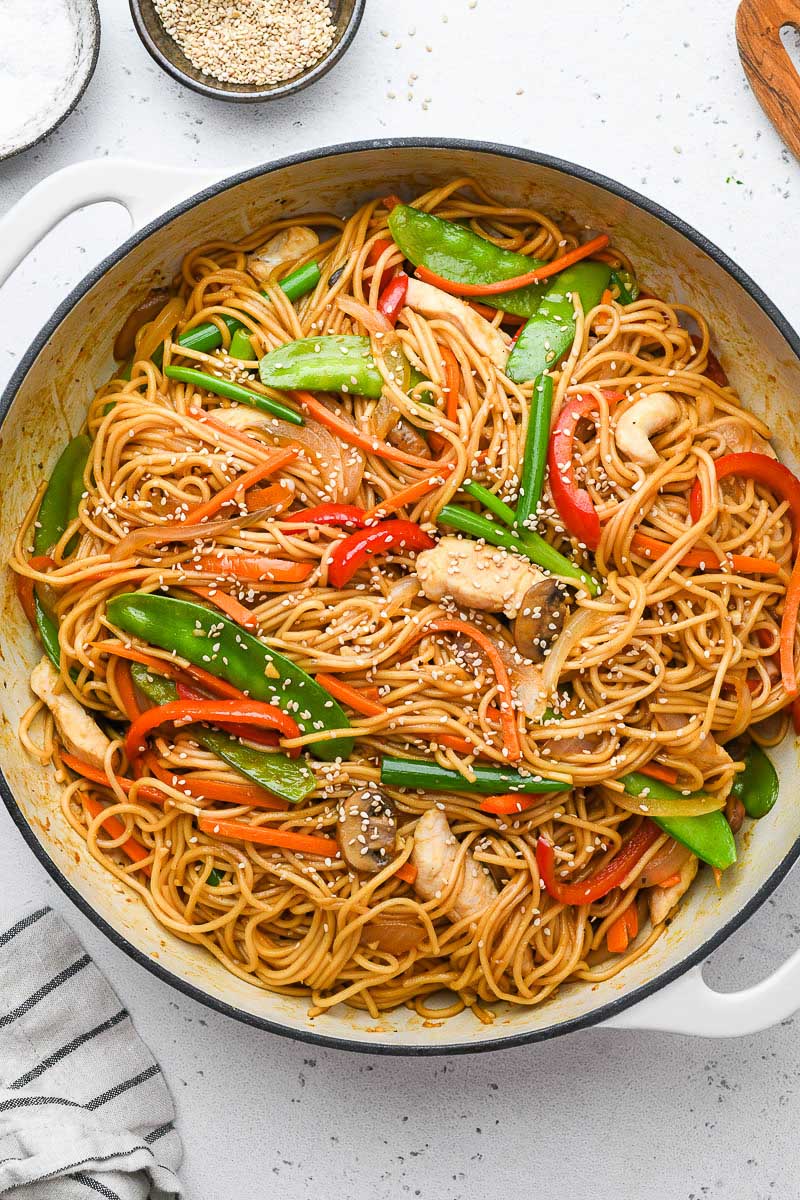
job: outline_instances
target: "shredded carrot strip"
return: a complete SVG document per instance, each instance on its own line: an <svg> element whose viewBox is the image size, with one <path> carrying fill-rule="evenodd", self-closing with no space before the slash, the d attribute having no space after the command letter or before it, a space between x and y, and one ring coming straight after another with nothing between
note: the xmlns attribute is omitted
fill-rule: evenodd
<svg viewBox="0 0 800 1200"><path fill-rule="evenodd" d="M201 409L191 408L188 415L202 424L208 425L212 429L219 433L257 453L259 456L263 455L265 448L264 443L237 429L217 419L211 414ZM216 440L208 438L215 445Z"/></svg>
<svg viewBox="0 0 800 1200"><path fill-rule="evenodd" d="M136 694L131 674L130 664L128 660L122 658L116 669L116 681L125 714L130 722L134 721L141 715L141 711Z"/></svg>
<svg viewBox="0 0 800 1200"><path fill-rule="evenodd" d="M316 565L312 562L305 562L275 559L264 555L253 554L205 553L193 560L191 566L193 570L218 577L225 576L248 582L303 582L313 571Z"/></svg>
<svg viewBox="0 0 800 1200"><path fill-rule="evenodd" d="M133 862L141 862L151 856L151 851L132 838L128 838L120 847ZM101 825L112 838L117 838L124 833L125 825L116 817L112 815L102 820ZM91 796L84 794L82 798L85 806L94 818L100 817L105 811L105 807ZM152 874L150 864L145 864L143 870L148 875Z"/></svg>
<svg viewBox="0 0 800 1200"><path fill-rule="evenodd" d="M198 825L201 831L215 836L283 848L299 853L305 853L326 858L339 857L338 843L333 839L318 835L309 835L286 830L251 825L236 821L202 815L198 819Z"/></svg>
<svg viewBox="0 0 800 1200"><path fill-rule="evenodd" d="M364 434L341 418L309 392L300 391L295 393L298 400L318 422L349 444L353 445L367 452L389 460L421 468L430 471L431 466L430 460L402 451L376 438Z"/></svg>
<svg viewBox="0 0 800 1200"><path fill-rule="evenodd" d="M223 591L218 587L201 587L181 585L186 590L207 600L236 623L247 629L258 629L258 622L252 613L234 597Z"/></svg>
<svg viewBox="0 0 800 1200"><path fill-rule="evenodd" d="M365 691L358 690L345 682L333 676L326 674L316 674L316 682L338 701L346 704L356 712L368 716L384 715L388 711L384 705L370 698Z"/></svg>
<svg viewBox="0 0 800 1200"><path fill-rule="evenodd" d="M444 370L444 388L446 404L446 418L456 424L458 417L459 394L461 382L461 371L456 357L447 345L441 343L437 343L441 358L441 362Z"/></svg>
<svg viewBox="0 0 800 1200"><path fill-rule="evenodd" d="M259 482L269 475L293 462L298 457L298 450L287 447L269 452L261 463L245 472L219 491L207 501L189 510L181 524L196 524L206 519L228 503L235 502L237 495L243 497L248 488Z"/></svg>
<svg viewBox="0 0 800 1200"><path fill-rule="evenodd" d="M609 244L610 238L604 233L569 252L520 276L485 284L458 283L440 276L422 266L416 269L417 276L422 280L452 295L461 296L476 296L495 295L518 289L549 278L576 263L603 249Z"/></svg>
<svg viewBox="0 0 800 1200"><path fill-rule="evenodd" d="M61 761L77 774L90 781L105 787L110 787L110 782L104 771L66 752L61 752ZM140 785L137 794L139 798L152 803L163 805L165 798L164 794L160 789L147 785ZM114 780L128 795L135 782L123 776L115 775Z"/></svg>
<svg viewBox="0 0 800 1200"><path fill-rule="evenodd" d="M681 878L680 873L675 873L662 881L658 886L667 889L674 886L680 882Z"/></svg>
<svg viewBox="0 0 800 1200"><path fill-rule="evenodd" d="M499 310L483 304L475 300L470 301L466 301L471 308L485 318L491 321L495 318ZM502 325L508 324L521 327L526 324L528 318L507 312L503 312Z"/></svg>
<svg viewBox="0 0 800 1200"><path fill-rule="evenodd" d="M275 506L277 515L289 508L294 499L295 493L294 488L288 485L285 480L280 480L264 488L254 487L249 490L246 499L248 510L253 511L264 507Z"/></svg>
<svg viewBox="0 0 800 1200"><path fill-rule="evenodd" d="M656 763L651 760L648 764L639 768L639 773L674 786L679 777L677 770Z"/></svg>
<svg viewBox="0 0 800 1200"><path fill-rule="evenodd" d="M616 954L624 953L628 946L629 942L629 936L627 915L627 911L620 915L610 926L607 932L607 945L609 953Z"/></svg>
<svg viewBox="0 0 800 1200"><path fill-rule="evenodd" d="M474 743L465 738L449 734L435 734L433 740L446 747L454 750L459 753L468 754L474 754L479 753Z"/></svg>
<svg viewBox="0 0 800 1200"><path fill-rule="evenodd" d="M400 509L414 503L438 487L442 486L453 469L450 464L444 464L426 478L414 483L385 499L371 509L367 510L365 516L368 523L380 521Z"/></svg>
<svg viewBox="0 0 800 1200"><path fill-rule="evenodd" d="M528 796L518 793L500 795L487 797L482 800L479 806L480 811L495 815L511 815L520 813L531 807L535 802L535 796Z"/></svg>
<svg viewBox="0 0 800 1200"><path fill-rule="evenodd" d="M638 910L635 901L626 910L625 914L628 933L631 941L635 939L638 934L639 929Z"/></svg>
<svg viewBox="0 0 800 1200"><path fill-rule="evenodd" d="M275 811L286 811L288 804L259 786L214 780L194 779L176 775L173 771L163 768L158 762L153 754L149 753L145 757L146 766L150 773L162 782L185 794L192 799L217 801Z"/></svg>
<svg viewBox="0 0 800 1200"><path fill-rule="evenodd" d="M188 677L193 679L210 692L220 698L239 699L248 699L241 691L225 681L217 678L203 669L190 664L184 666L149 654L136 648L123 645L109 645L105 643L92 643L92 649L145 665L155 672L174 680Z"/></svg>
<svg viewBox="0 0 800 1200"><path fill-rule="evenodd" d="M489 660L496 677L500 699L500 713L504 746L507 751L508 762L517 762L522 758L522 753L512 701L512 687L506 666L495 645L485 633L469 622L454 618L437 618L418 631L410 645L433 632L451 632L460 633L471 638L481 649Z"/></svg>
<svg viewBox="0 0 800 1200"><path fill-rule="evenodd" d="M413 886L418 874L418 868L408 860L394 873L394 877L407 883Z"/></svg>
<svg viewBox="0 0 800 1200"><path fill-rule="evenodd" d="M775 575L780 573L781 566L773 560L753 558L735 554L725 555L725 565L740 573ZM632 539L631 548L649 559L658 559L671 550L669 545L642 533L637 532ZM720 567L720 561L712 551L693 549L684 554L678 562L678 566L697 568L703 567L708 568Z"/></svg>

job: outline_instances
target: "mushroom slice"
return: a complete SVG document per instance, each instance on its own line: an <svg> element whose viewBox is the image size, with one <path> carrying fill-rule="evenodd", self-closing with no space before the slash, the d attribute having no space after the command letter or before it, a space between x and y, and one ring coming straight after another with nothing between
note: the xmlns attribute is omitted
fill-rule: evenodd
<svg viewBox="0 0 800 1200"><path fill-rule="evenodd" d="M651 923L655 926L663 922L690 886L698 871L698 859L693 854L681 868L679 881L669 888L657 886L648 890L647 896Z"/></svg>
<svg viewBox="0 0 800 1200"><path fill-rule="evenodd" d="M395 854L397 825L394 808L390 800L374 785L366 785L352 793L339 803L338 842L343 858L352 869L365 874L376 874L390 863Z"/></svg>
<svg viewBox="0 0 800 1200"><path fill-rule="evenodd" d="M30 683L32 690L47 706L51 712L60 736L68 751L85 762L102 769L104 765L105 755L110 743L108 739L96 723L70 692L63 688L60 675L48 659L44 656L31 673Z"/></svg>
<svg viewBox="0 0 800 1200"><path fill-rule="evenodd" d="M653 392L643 396L622 413L615 425L615 436L617 447L633 461L641 465L655 465L661 460L649 439L655 434L662 431L677 420L680 414L680 407L676 400L666 392Z"/></svg>
<svg viewBox="0 0 800 1200"><path fill-rule="evenodd" d="M428 900L439 898L448 885L454 871L459 845L443 812L435 807L424 812L415 827L412 860L418 871L414 886L419 895ZM467 852L460 889L453 898L447 915L456 922L464 918L477 919L496 898L498 891L491 877L475 859L471 853Z"/></svg>
<svg viewBox="0 0 800 1200"><path fill-rule="evenodd" d="M544 577L529 587L523 598L513 626L513 634L516 647L521 654L535 663L542 663L550 645L559 635L563 629L566 613L566 600L563 590L555 579Z"/></svg>
<svg viewBox="0 0 800 1200"><path fill-rule="evenodd" d="M319 238L313 230L304 226L291 226L274 235L266 244L253 254L248 256L247 263L248 270L259 283L268 283L277 266L298 259L312 251L319 243Z"/></svg>
<svg viewBox="0 0 800 1200"><path fill-rule="evenodd" d="M435 603L449 596L460 606L481 611L503 612L510 617L515 617L529 588L546 578L542 572L527 560L498 548L455 536L442 537L433 549L424 551L416 557L416 570L424 595Z"/></svg>

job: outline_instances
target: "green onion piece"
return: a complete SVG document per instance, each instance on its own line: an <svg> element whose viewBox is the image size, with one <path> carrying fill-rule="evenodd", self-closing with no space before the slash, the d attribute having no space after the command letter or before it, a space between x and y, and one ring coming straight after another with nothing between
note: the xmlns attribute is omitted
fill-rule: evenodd
<svg viewBox="0 0 800 1200"><path fill-rule="evenodd" d="M517 522L517 515L514 509L494 493L480 484L471 481L462 484L461 490L480 503L512 529Z"/></svg>
<svg viewBox="0 0 800 1200"><path fill-rule="evenodd" d="M279 401L261 395L240 385L191 368L168 366L164 373L169 378L201 387L212 393L269 413L298 426L306 424L303 417L293 409Z"/></svg>
<svg viewBox="0 0 800 1200"><path fill-rule="evenodd" d="M467 780L457 771L446 769L429 760L416 760L386 757L381 761L381 780L386 785L431 791L464 792L490 795L506 792L518 792L532 794L571 791L572 784L531 775L523 775L511 768L487 766L473 766L474 781Z"/></svg>
<svg viewBox="0 0 800 1200"><path fill-rule="evenodd" d="M220 885L223 881L223 876L216 868L212 868L206 880L206 884L209 886L216 887Z"/></svg>
<svg viewBox="0 0 800 1200"><path fill-rule="evenodd" d="M526 557L550 573L579 581L595 597L602 590L597 581L552 547L537 534L528 531L523 539L511 532L501 528L481 515L455 505L448 504L443 507L437 519L439 523L453 527L468 535L485 541Z"/></svg>
<svg viewBox="0 0 800 1200"><path fill-rule="evenodd" d="M535 516L542 495L549 445L553 395L553 381L550 375L539 375L534 384L526 438L517 509L517 526L521 532L527 528L529 520Z"/></svg>
<svg viewBox="0 0 800 1200"><path fill-rule="evenodd" d="M229 357L241 360L250 361L255 360L256 355L246 329L243 327L238 329L233 333L228 351Z"/></svg>
<svg viewBox="0 0 800 1200"><path fill-rule="evenodd" d="M320 280L321 276L319 265L315 262L310 262L297 268L279 282L279 286L289 300L293 303L316 288Z"/></svg>

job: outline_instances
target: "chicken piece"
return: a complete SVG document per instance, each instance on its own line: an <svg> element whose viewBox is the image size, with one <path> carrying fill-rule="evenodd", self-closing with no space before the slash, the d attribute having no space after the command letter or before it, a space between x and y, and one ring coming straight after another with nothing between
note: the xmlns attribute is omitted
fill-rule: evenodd
<svg viewBox="0 0 800 1200"><path fill-rule="evenodd" d="M504 334L462 301L433 286L411 277L408 282L406 305L428 318L438 318L451 321L458 326L465 336L480 353L486 357L499 369L504 370L508 359L510 342Z"/></svg>
<svg viewBox="0 0 800 1200"><path fill-rule="evenodd" d="M751 452L761 454L777 460L777 455L769 442L758 434L745 420L741 420L734 417L729 417L710 427L712 431L722 438L727 447L727 452L734 453Z"/></svg>
<svg viewBox="0 0 800 1200"><path fill-rule="evenodd" d="M418 871L414 886L419 895L425 900L435 899L443 893L452 877L460 844L452 833L446 817L440 809L434 807L425 812L418 822L415 830L412 860ZM468 851L464 864L463 879L460 889L452 902L448 915L454 922L466 918L477 919L498 896L497 888L489 875Z"/></svg>
<svg viewBox="0 0 800 1200"><path fill-rule="evenodd" d="M655 926L663 922L690 886L696 876L699 864L696 856L692 855L681 868L679 881L670 887L655 886L649 889L647 893L648 904L651 923Z"/></svg>
<svg viewBox="0 0 800 1200"><path fill-rule="evenodd" d="M69 691L60 689L61 683L60 676L48 658L43 657L32 672L30 683L32 690L47 706L52 714L59 734L68 751L83 761L103 769L105 754L110 744L109 740L85 710Z"/></svg>
<svg viewBox="0 0 800 1200"><path fill-rule="evenodd" d="M459 605L481 611L500 612L511 618L516 616L530 587L546 578L534 565L504 550L454 536L444 536L434 548L419 554L416 560L416 570L424 595L436 603L449 596Z"/></svg>
<svg viewBox="0 0 800 1200"><path fill-rule="evenodd" d="M676 400L665 392L653 392L643 396L623 412L616 422L614 433L617 447L634 462L641 465L654 465L660 462L660 456L649 440L655 434L662 431L677 420L680 414L680 407Z"/></svg>
<svg viewBox="0 0 800 1200"><path fill-rule="evenodd" d="M248 271L262 284L267 283L277 267L285 263L297 260L307 254L319 244L319 238L313 230L304 226L291 226L274 235L268 242L255 253L248 256L247 263Z"/></svg>

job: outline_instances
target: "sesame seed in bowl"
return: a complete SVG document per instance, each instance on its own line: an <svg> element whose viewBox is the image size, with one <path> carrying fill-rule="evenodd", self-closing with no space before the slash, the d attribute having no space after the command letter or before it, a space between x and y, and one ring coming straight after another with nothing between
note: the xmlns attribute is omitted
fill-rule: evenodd
<svg viewBox="0 0 800 1200"><path fill-rule="evenodd" d="M366 0L129 0L134 23L146 49L161 67L183 84L207 96L234 101L255 101L283 97L309 85L328 71L347 49L360 23Z"/></svg>

